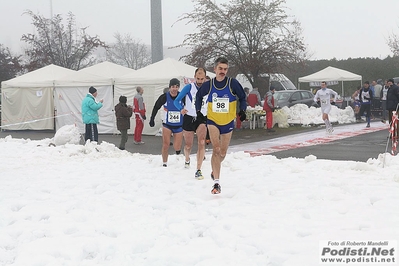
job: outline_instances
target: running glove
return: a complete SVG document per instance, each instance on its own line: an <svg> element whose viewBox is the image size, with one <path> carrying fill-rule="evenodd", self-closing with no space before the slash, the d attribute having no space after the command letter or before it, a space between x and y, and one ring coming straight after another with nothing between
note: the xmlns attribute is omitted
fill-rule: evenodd
<svg viewBox="0 0 399 266"><path fill-rule="evenodd" d="M155 125L154 118L151 118L149 123L150 127L154 127Z"/></svg>
<svg viewBox="0 0 399 266"><path fill-rule="evenodd" d="M240 121L244 121L246 118L246 114L244 110L240 110L240 112L238 113L240 120Z"/></svg>

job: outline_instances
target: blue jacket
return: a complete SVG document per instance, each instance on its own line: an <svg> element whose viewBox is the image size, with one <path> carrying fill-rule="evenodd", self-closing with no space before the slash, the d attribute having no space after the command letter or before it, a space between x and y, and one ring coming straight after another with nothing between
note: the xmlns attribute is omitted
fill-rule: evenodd
<svg viewBox="0 0 399 266"><path fill-rule="evenodd" d="M84 124L99 124L99 121L98 110L104 105L100 102L96 102L94 97L92 94L88 93L82 102L82 119Z"/></svg>

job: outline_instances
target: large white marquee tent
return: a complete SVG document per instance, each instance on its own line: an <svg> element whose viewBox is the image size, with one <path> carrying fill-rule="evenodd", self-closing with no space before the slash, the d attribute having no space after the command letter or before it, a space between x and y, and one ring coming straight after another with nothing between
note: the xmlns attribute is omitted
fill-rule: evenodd
<svg viewBox="0 0 399 266"><path fill-rule="evenodd" d="M8 130L41 130L54 129L54 110L53 93L55 80L64 76L75 73L75 71L51 64L47 66L1 83L1 101L2 105L1 122L1 128Z"/></svg>
<svg viewBox="0 0 399 266"><path fill-rule="evenodd" d="M192 82L196 68L171 58L168 58L136 71L108 62L104 62L79 71L75 71L53 65L47 66L10 80L2 82L2 129L11 130L24 130L28 129L35 130L58 129L64 125L76 123L81 133L85 132L81 117L81 101L86 95L90 86L96 87L98 91L97 99L104 99L104 107L99 110L100 120L99 133L117 133L114 111L114 107L118 102L121 95L128 96L128 104L132 104L137 86L143 87L145 92L143 96L147 111L147 117L150 117L155 101L163 92L164 88L168 87L170 78L178 78L181 82L181 88L187 83ZM156 120L156 127L150 128L147 120L142 134L156 134L161 124L161 110L159 110ZM134 131L135 120L132 116L130 134ZM207 73L211 77L215 77L214 73Z"/></svg>
<svg viewBox="0 0 399 266"><path fill-rule="evenodd" d="M98 126L98 132L104 134L110 134L115 133L114 127L115 121L115 116L113 110L113 99L112 80L111 78L95 75L80 71L78 71L66 76L60 78L55 81L54 96L54 104L56 111L56 130L65 125L75 124L78 128L80 133L85 133L85 128L82 121L81 106L82 100L88 93L89 86L95 87L98 91L97 100L104 99L103 106L98 112L100 117L100 123Z"/></svg>
<svg viewBox="0 0 399 266"><path fill-rule="evenodd" d="M130 74L135 72L136 70L113 63L108 61L104 61L95 65L79 70L79 72L83 72L86 73L100 76L113 79L113 80L118 77Z"/></svg>
<svg viewBox="0 0 399 266"><path fill-rule="evenodd" d="M301 77L298 79L299 83L304 82L320 82L324 81L328 82L333 81L341 81L342 88L342 92L341 96L344 96L344 91L343 82L346 81L360 81L360 85L362 85L362 76L348 71L333 67L329 66L324 69L312 74L307 76Z"/></svg>

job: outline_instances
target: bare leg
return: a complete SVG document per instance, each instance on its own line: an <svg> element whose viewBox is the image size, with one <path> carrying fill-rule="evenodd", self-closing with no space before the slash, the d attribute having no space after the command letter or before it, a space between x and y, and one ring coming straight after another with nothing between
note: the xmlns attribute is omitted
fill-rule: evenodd
<svg viewBox="0 0 399 266"><path fill-rule="evenodd" d="M194 137L194 132L192 131L187 131L183 130L183 135L185 143L184 148L185 161L188 162L190 161L190 156L192 148Z"/></svg>
<svg viewBox="0 0 399 266"><path fill-rule="evenodd" d="M162 130L162 136L163 140L162 149L162 155L163 163L166 163L168 160L168 152L170 144L171 133L172 133L170 129L163 127Z"/></svg>
<svg viewBox="0 0 399 266"><path fill-rule="evenodd" d="M173 136L173 146L175 151L180 151L181 149L183 138L183 132L178 132L180 133L174 133Z"/></svg>
<svg viewBox="0 0 399 266"><path fill-rule="evenodd" d="M211 163L213 174L215 180L219 180L220 176L221 164L224 159L225 158L230 141L231 140L232 132L227 133L221 135L218 128L216 126L212 125L208 125L211 142L212 142L213 150L211 161Z"/></svg>
<svg viewBox="0 0 399 266"><path fill-rule="evenodd" d="M202 165L205 154L205 141L207 129L205 124L200 124L196 130L198 142L197 159L197 170L201 170Z"/></svg>

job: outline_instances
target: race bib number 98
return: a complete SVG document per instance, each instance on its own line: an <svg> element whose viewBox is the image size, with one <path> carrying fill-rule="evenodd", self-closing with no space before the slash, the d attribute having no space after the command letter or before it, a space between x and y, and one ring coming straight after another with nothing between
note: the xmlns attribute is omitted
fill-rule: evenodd
<svg viewBox="0 0 399 266"><path fill-rule="evenodd" d="M212 111L216 113L228 113L229 111L229 98L213 98L212 103Z"/></svg>
<svg viewBox="0 0 399 266"><path fill-rule="evenodd" d="M168 121L171 123L180 123L180 112L178 111L168 111Z"/></svg>

